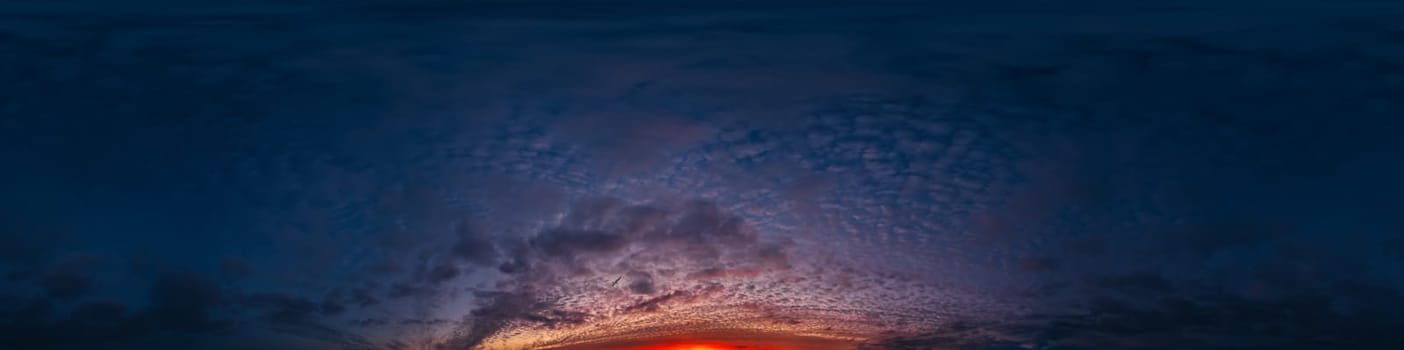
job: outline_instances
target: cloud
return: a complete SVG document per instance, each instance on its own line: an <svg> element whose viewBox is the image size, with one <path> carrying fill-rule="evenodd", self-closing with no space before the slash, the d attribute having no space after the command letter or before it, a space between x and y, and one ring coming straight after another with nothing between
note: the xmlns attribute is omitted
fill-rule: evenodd
<svg viewBox="0 0 1404 350"><path fill-rule="evenodd" d="M76 349L98 347L118 349L136 349L186 344L181 346L205 346L218 337L240 334L255 334L262 329L323 341L353 349L379 349L366 338L325 325L325 317L340 314L345 309L330 298L321 302L295 295L275 293L242 293L222 286L214 279L186 270L166 269L153 276L148 289L146 307L134 309L126 303L114 300L83 298L66 308L56 307L72 301L74 296L56 295L0 297L0 341L9 345L40 349ZM235 339L231 345L243 341L256 345L257 339Z"/></svg>
<svg viewBox="0 0 1404 350"><path fill-rule="evenodd" d="M256 325L277 332L304 338L317 340L349 349L381 349L369 339L354 333L326 325L324 317L340 314L344 310L329 298L319 302L300 296L276 293L250 293L237 296L230 306L234 306L240 309L253 311L256 316ZM374 321L350 322L360 326L372 325Z"/></svg>
<svg viewBox="0 0 1404 350"><path fill-rule="evenodd" d="M188 332L206 332L222 329L230 326L228 321L218 318L217 309L224 302L223 298L227 297L222 289L213 281L191 272L181 271L169 271L161 274L153 281L150 293L150 306L142 316L160 328Z"/></svg>
<svg viewBox="0 0 1404 350"><path fill-rule="evenodd" d="M1247 349L1300 349L1327 347L1371 348L1401 344L1404 338L1381 331L1388 322L1378 318L1361 318L1331 311L1330 298L1322 295L1297 297L1275 300L1259 300L1220 295L1185 299L1178 297L1158 299L1151 303L1136 303L1111 299L1100 300L1092 305L1085 316L1057 319L1042 331L1049 337L1046 341L1085 348L1168 349L1188 347L1223 347Z"/></svg>
<svg viewBox="0 0 1404 350"><path fill-rule="evenodd" d="M319 305L315 302L306 298L288 295L272 293L256 293L240 296L240 304L256 310L263 310L267 319L276 323L294 323L308 321L319 309Z"/></svg>
<svg viewBox="0 0 1404 350"><path fill-rule="evenodd" d="M40 277L40 284L47 294L51 297L62 299L72 299L84 295L92 290L94 282L90 277L82 272L76 270L72 267L52 267Z"/></svg>
<svg viewBox="0 0 1404 350"><path fill-rule="evenodd" d="M699 287L694 290L674 290L665 294L640 301L632 305L625 307L622 311L626 313L639 312L657 312L670 303L678 303L683 304L724 291L724 287L718 284L710 284Z"/></svg>
<svg viewBox="0 0 1404 350"><path fill-rule="evenodd" d="M484 235L484 233L468 224L461 224L457 232L457 239L452 246L452 254L457 258L470 263L482 266L491 266L497 259L498 253L494 246Z"/></svg>
<svg viewBox="0 0 1404 350"><path fill-rule="evenodd" d="M628 288L635 293L642 294L654 294L657 290L652 275L646 272L638 271L631 271L626 275L630 280Z"/></svg>
<svg viewBox="0 0 1404 350"><path fill-rule="evenodd" d="M450 263L441 262L433 265L425 274L426 281L432 284L437 285L458 277L460 273L460 269L456 266Z"/></svg>
<svg viewBox="0 0 1404 350"><path fill-rule="evenodd" d="M763 270L752 268L729 269L717 267L712 267L688 274L689 279L704 280L709 280L739 277L743 278L755 276L764 272Z"/></svg>
<svg viewBox="0 0 1404 350"><path fill-rule="evenodd" d="M855 305L864 312L913 310L931 328L957 318L969 329L912 337L894 336L881 347L1155 348L1157 342L1226 347L1288 347L1282 339L1328 348L1394 341L1381 326L1397 319L1398 263L1365 251L1404 257L1404 242L1388 210L1366 215L1354 198L1398 192L1389 150L1397 148L1400 33L1393 9L1293 2L1266 12L1249 6L1203 4L1176 9L1068 4L1013 10L971 4L797 8L763 14L724 5L674 17L675 5L607 6L609 15L588 21L536 4L479 9L472 5L380 4L307 10L270 5L168 10L144 1L109 17L85 5L39 5L8 13L0 31L1 65L16 78L0 83L2 156L22 166L0 180L0 266L9 277L0 300L0 337L36 347L134 339L153 334L211 334L253 324L353 347L364 343L335 329L327 318L391 314L474 285L479 311L463 317L467 345L516 329L561 327L610 317L611 310L684 307L705 283L725 284L728 299L775 295L767 303ZM1048 292L1012 302L1039 315L988 311L1001 305L927 292L866 270L770 279L769 274L804 273L814 254L758 233L800 236L863 256L834 264L898 266L917 281L956 286L1003 299L1008 286ZM55 260L70 242L116 250L140 245L143 257L220 272L105 271ZM584 201L527 234L501 229L553 213L569 194L622 196ZM488 175L553 188L536 191L482 181L503 204L458 191ZM641 188L664 188L708 201L641 203ZM271 284L295 289L281 294L241 291ZM893 315L854 324L897 324ZM992 315L1005 321L980 324L971 315ZM988 264L1034 273L1011 275ZM316 300L328 288L345 291Z"/></svg>
<svg viewBox="0 0 1404 350"><path fill-rule="evenodd" d="M681 288L688 278L666 271L674 269L701 270L718 266L723 256L729 265L750 268L780 267L788 262L781 243L761 243L757 233L740 217L726 212L714 203L702 200L631 202L613 198L588 198L575 202L555 225L519 242L508 242L510 255L503 268L505 280L498 283L505 290L479 293L482 304L463 320L468 323L450 343L465 346L476 345L510 327L552 327L575 324L604 316L599 305L582 307L563 304L563 300L583 298L615 287L611 281L624 280L621 289L640 295L664 294L621 309L625 311L653 310L670 301L693 299L717 292L716 287L706 287L701 295ZM561 288L574 283L584 283L596 287L583 287L580 293Z"/></svg>
<svg viewBox="0 0 1404 350"><path fill-rule="evenodd" d="M619 234L594 230L579 230L555 229L542 234L528 243L536 248L545 255L552 258L567 259L575 258L577 254L595 253L593 254L616 252L626 246L625 238Z"/></svg>
<svg viewBox="0 0 1404 350"><path fill-rule="evenodd" d="M1060 262L1056 258L1048 257L1028 257L1020 261L1018 267L1022 270L1028 272L1043 272L1055 270L1060 266Z"/></svg>
<svg viewBox="0 0 1404 350"><path fill-rule="evenodd" d="M370 294L368 290L364 288L352 288L348 297L348 302L363 308L375 305L379 303L379 300Z"/></svg>
<svg viewBox="0 0 1404 350"><path fill-rule="evenodd" d="M427 286L409 283L398 283L391 285L385 296L390 299L413 298L427 298L436 294L437 289Z"/></svg>
<svg viewBox="0 0 1404 350"><path fill-rule="evenodd" d="M1159 273L1153 272L1141 272L1103 278L1094 282L1097 286L1130 296L1172 292L1174 287L1171 282L1162 277Z"/></svg>
<svg viewBox="0 0 1404 350"><path fill-rule="evenodd" d="M227 256L221 259L219 267L219 273L222 279L229 280L237 280L246 278L252 275L252 268L247 260L237 257L231 256Z"/></svg>
<svg viewBox="0 0 1404 350"><path fill-rule="evenodd" d="M142 310L130 311L125 303L103 300L85 301L74 306L66 316L53 315L54 301L70 298L58 295L52 299L43 297L13 298L0 300L0 338L7 344L29 348L77 348L106 345L114 345L123 348L144 337L165 332L185 334L205 334L229 328L233 324L219 314L225 296L215 283L191 273L171 270L163 272L152 281L149 293L149 306Z"/></svg>

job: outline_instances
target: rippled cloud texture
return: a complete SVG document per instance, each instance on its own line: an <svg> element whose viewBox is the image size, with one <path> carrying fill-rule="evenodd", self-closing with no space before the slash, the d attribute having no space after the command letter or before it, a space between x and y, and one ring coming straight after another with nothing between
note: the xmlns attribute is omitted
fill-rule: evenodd
<svg viewBox="0 0 1404 350"><path fill-rule="evenodd" d="M0 8L0 243L0 347L22 349L640 349L694 341L762 349L1384 349L1404 347L1404 243L1401 128L1404 124L1404 8L1383 1L1194 1L1155 5L1096 2L712 2L362 1L344 2L8 2Z"/></svg>

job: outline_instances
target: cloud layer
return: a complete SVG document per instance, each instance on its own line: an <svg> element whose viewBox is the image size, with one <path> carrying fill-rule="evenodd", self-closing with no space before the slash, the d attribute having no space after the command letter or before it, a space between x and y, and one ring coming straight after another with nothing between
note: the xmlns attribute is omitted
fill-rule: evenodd
<svg viewBox="0 0 1404 350"><path fill-rule="evenodd" d="M1404 34L1397 6L1364 2L1186 3L1173 7L1099 3L793 5L595 3L582 7L528 2L405 2L190 4L148 1L122 5L23 3L0 5L0 156L12 166L0 178L0 343L25 348L134 348L403 349L447 347L599 348L691 332L736 341L746 337L837 348L929 349L1393 348L1404 342L1387 327L1404 318L1404 230L1395 215L1403 202L1398 138Z"/></svg>

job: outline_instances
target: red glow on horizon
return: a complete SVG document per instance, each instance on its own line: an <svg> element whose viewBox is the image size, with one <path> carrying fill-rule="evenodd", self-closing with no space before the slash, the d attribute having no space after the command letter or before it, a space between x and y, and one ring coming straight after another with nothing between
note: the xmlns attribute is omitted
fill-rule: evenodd
<svg viewBox="0 0 1404 350"><path fill-rule="evenodd" d="M722 348L713 345L705 344L680 344L669 347L669 350L722 350Z"/></svg>
<svg viewBox="0 0 1404 350"><path fill-rule="evenodd" d="M684 343L674 343L650 345L633 348L629 350L729 350L734 348L724 346L724 345L713 343L704 343L686 342Z"/></svg>
<svg viewBox="0 0 1404 350"><path fill-rule="evenodd" d="M797 349L766 346L747 346L709 342L673 342L669 343L648 345L629 348L626 350L799 350Z"/></svg>

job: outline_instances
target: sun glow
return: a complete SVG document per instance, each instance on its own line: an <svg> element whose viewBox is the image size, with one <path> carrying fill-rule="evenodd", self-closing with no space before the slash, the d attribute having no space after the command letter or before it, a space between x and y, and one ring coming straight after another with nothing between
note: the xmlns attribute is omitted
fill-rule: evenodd
<svg viewBox="0 0 1404 350"><path fill-rule="evenodd" d="M754 350L852 350L862 339L834 330L851 331L854 327L836 324L834 320L843 319L827 313L786 310L786 320L805 320L801 322L778 322L775 313L764 313L739 307L729 308L725 305L700 311L686 309L621 315L613 318L585 324L553 328L531 329L510 334L483 344L481 350Z"/></svg>
<svg viewBox="0 0 1404 350"><path fill-rule="evenodd" d="M673 342L631 347L626 348L629 350L725 350L748 349L772 349L768 347L738 346L720 342L708 342L685 341L681 342Z"/></svg>
<svg viewBox="0 0 1404 350"><path fill-rule="evenodd" d="M649 345L626 347L623 349L634 350L736 350L740 349L751 350L794 350L805 349L802 347L797 347L780 345L752 343L748 342L714 341L680 341L676 342L657 343Z"/></svg>
<svg viewBox="0 0 1404 350"><path fill-rule="evenodd" d="M723 350L723 347L706 344L680 344L678 345L674 345L667 349L672 350Z"/></svg>
<svg viewBox="0 0 1404 350"><path fill-rule="evenodd" d="M716 343L682 342L678 342L676 343L671 343L650 345L631 348L629 350L732 350L736 348L722 344Z"/></svg>

